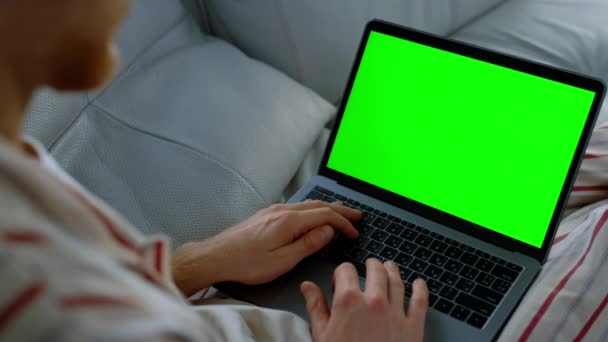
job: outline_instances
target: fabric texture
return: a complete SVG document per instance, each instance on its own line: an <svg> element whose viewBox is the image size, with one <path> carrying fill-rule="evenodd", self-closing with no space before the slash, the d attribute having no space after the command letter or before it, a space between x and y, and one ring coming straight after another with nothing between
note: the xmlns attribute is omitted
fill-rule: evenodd
<svg viewBox="0 0 608 342"><path fill-rule="evenodd" d="M570 197L565 217L561 222L548 258L541 272L506 326L499 340L504 341L544 341L548 340L605 341L608 337L608 328L600 323L608 320L608 261L608 123L603 123L593 134Z"/></svg>
<svg viewBox="0 0 608 342"><path fill-rule="evenodd" d="M364 27L369 20L377 18L439 34L448 34L502 2L502 0L451 0L379 1L357 0L329 1L318 0L306 1L268 0L260 1L217 0L205 0L210 17L212 32L240 47L244 52L285 72L294 79L311 88L334 104L338 102L344 89Z"/></svg>
<svg viewBox="0 0 608 342"><path fill-rule="evenodd" d="M161 236L144 237L124 220L74 181L39 147L34 146L39 159L27 158L0 139L0 272L0 340L13 341L54 340L68 341L252 341L269 340L311 341L307 323L293 314L249 306L242 303L216 301L194 308L188 305L173 283L170 268L170 250L168 240Z"/></svg>
<svg viewBox="0 0 608 342"><path fill-rule="evenodd" d="M177 244L208 237L278 200L298 168L305 155L336 110L319 96L277 71L248 57L229 44L202 34L199 27L178 1L134 1L132 12L115 39L123 54L116 78L101 90L84 94L66 95L43 89L35 99L26 122L25 131L41 140L63 167L80 182L124 215L146 234L166 231Z"/></svg>

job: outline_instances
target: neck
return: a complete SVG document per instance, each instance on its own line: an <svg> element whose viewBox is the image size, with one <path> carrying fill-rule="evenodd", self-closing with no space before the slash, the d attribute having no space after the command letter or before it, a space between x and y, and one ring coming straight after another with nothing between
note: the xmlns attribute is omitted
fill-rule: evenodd
<svg viewBox="0 0 608 342"><path fill-rule="evenodd" d="M0 63L0 136L21 149L21 130L27 107L30 100L33 94L34 87L29 85L28 81L22 78L16 69L10 67L5 63Z"/></svg>

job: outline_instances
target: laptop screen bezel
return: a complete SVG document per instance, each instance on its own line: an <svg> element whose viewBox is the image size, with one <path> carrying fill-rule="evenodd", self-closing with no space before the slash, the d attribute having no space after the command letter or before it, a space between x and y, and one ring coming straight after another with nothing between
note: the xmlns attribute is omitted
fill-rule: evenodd
<svg viewBox="0 0 608 342"><path fill-rule="evenodd" d="M512 251L516 251L534 258L543 264L546 259L562 215L591 134L605 93L605 85L603 81L539 63L485 49L480 47L377 20L373 20L366 27L337 115L319 170L320 175L334 180L344 186L355 189L360 192L421 216L484 241ZM582 133L572 162L562 189L541 248L538 248L476 224L360 180L329 168L328 162L345 110L371 31L387 34L399 38L498 65L595 92L596 95Z"/></svg>

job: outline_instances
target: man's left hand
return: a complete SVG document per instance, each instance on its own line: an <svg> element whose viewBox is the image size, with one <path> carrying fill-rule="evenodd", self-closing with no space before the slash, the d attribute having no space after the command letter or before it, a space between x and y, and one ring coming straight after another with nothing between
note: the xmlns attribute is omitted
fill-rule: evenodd
<svg viewBox="0 0 608 342"><path fill-rule="evenodd" d="M262 210L243 222L207 240L185 244L176 250L173 259L173 276L178 287L188 296L201 289L222 281L232 281L250 285L261 284L271 281L294 268L301 260L317 252L331 241L336 229L348 238L357 238L359 233L352 224L362 218L362 213L337 203L331 204L320 201L308 201L293 204L277 204Z"/></svg>

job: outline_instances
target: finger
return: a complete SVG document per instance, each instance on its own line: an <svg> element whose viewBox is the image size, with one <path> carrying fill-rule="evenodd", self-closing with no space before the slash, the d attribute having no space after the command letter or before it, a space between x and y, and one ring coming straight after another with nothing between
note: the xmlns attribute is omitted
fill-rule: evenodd
<svg viewBox="0 0 608 342"><path fill-rule="evenodd" d="M329 203L323 201L317 200L311 200L303 202L285 204L284 207L290 210L296 210L300 211L321 208L327 207L335 211L339 214L352 221L358 222L363 217L363 213L359 210L354 209L344 206L341 202Z"/></svg>
<svg viewBox="0 0 608 342"><path fill-rule="evenodd" d="M356 269L353 264L347 262L339 265L334 272L333 280L334 288L334 293L342 293L354 290L361 291L358 274Z"/></svg>
<svg viewBox="0 0 608 342"><path fill-rule="evenodd" d="M299 236L311 230L325 225L329 225L341 232L346 236L353 239L359 236L358 232L350 221L330 208L318 208L302 211L296 211L295 215L297 219L293 232Z"/></svg>
<svg viewBox="0 0 608 342"><path fill-rule="evenodd" d="M419 324L423 325L425 321L427 309L428 309L428 300L429 294L427 286L425 281L421 279L416 279L413 284L412 289L412 294L409 303L408 313L408 317L413 320L415 325Z"/></svg>
<svg viewBox="0 0 608 342"><path fill-rule="evenodd" d="M306 309L309 316L314 337L318 333L316 332L323 331L329 319L330 314L326 299L320 288L316 284L306 281L301 284L300 289L301 292L304 297L306 304Z"/></svg>
<svg viewBox="0 0 608 342"><path fill-rule="evenodd" d="M388 275L388 293L389 301L393 307L401 313L405 314L403 305L405 292L405 288L402 281L400 274L398 265L391 261L383 263Z"/></svg>
<svg viewBox="0 0 608 342"><path fill-rule="evenodd" d="M314 229L302 235L297 239L289 244L280 248L277 252L279 255L288 260L290 264L294 266L305 258L317 252L329 243L333 238L335 234L333 228L327 225L325 225L319 228Z"/></svg>
<svg viewBox="0 0 608 342"><path fill-rule="evenodd" d="M379 297L383 300L388 300L388 275L385 268L376 258L367 259L366 266L366 286L365 293L371 298L375 298Z"/></svg>

